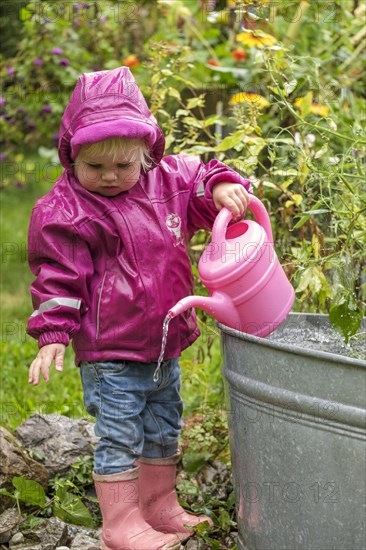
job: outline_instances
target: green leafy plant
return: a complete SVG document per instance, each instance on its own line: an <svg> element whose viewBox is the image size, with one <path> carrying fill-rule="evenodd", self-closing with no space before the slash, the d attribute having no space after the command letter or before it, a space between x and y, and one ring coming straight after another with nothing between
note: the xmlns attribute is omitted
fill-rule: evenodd
<svg viewBox="0 0 366 550"><path fill-rule="evenodd" d="M235 498L230 481L228 479L225 495L218 496L215 483L206 485L204 492L200 489L194 477L187 479L183 479L177 484L177 489L181 505L198 514L207 514L213 521L215 526L211 527L205 522L199 525L194 529L196 538L205 543L207 549L215 548L219 549L223 547L223 539L237 528L235 504ZM237 548L233 542L228 548Z"/></svg>
<svg viewBox="0 0 366 550"><path fill-rule="evenodd" d="M56 490L54 498L53 512L59 518L66 522L87 527L93 527L94 523L93 519L87 507L83 503L79 496L67 491L66 487L59 486Z"/></svg>
<svg viewBox="0 0 366 550"><path fill-rule="evenodd" d="M58 476L50 482L52 490L48 498L42 486L37 482L33 480L29 480L22 476L13 477L12 482L15 489L11 492L4 489L0 489L0 494L13 498L16 502L20 517L21 515L21 504L31 508L31 512L26 514L26 523L29 525L37 521L37 516L43 516L53 514L66 522L87 527L94 527L94 521L90 512L83 502L82 498L85 498L84 486L89 485L91 479L92 457L88 456L79 460L71 466L70 470L65 478ZM92 496L87 498L92 500Z"/></svg>
<svg viewBox="0 0 366 550"><path fill-rule="evenodd" d="M15 489L13 492L8 491L4 488L0 489L0 494L13 498L16 502L19 514L21 516L20 502L21 502L28 506L36 506L44 510L48 504L47 498L43 488L37 481L29 480L22 476L14 476L12 479L12 483Z"/></svg>
<svg viewBox="0 0 366 550"><path fill-rule="evenodd" d="M93 455L86 455L77 459L71 466L66 474L61 476L57 475L52 482L52 487L57 488L59 483L64 485L66 484L79 494L84 494L84 487L91 484L93 468Z"/></svg>
<svg viewBox="0 0 366 550"><path fill-rule="evenodd" d="M95 522L89 508L83 503L96 502L96 497L86 496L85 488L91 485L92 481L93 459L91 455L82 456L72 464L66 475L58 475L51 480L50 484L54 492L54 505L53 510L55 515L68 522L89 527L93 527Z"/></svg>
<svg viewBox="0 0 366 550"><path fill-rule="evenodd" d="M229 461L228 448L228 432L226 414L224 410L219 410L208 407L202 410L204 414L192 416L185 421L182 438L183 460L184 470L191 475L197 474L208 461L218 459Z"/></svg>
<svg viewBox="0 0 366 550"><path fill-rule="evenodd" d="M192 44L216 52L210 68L217 81L225 82L225 93L217 98L217 105L226 102L222 115L207 116L208 93L200 93L195 79L198 62L194 63L190 48L178 42L168 60L164 61L169 46L161 42L150 44L149 64L153 72L153 84L149 91L152 106L168 137L167 142L173 153L181 151L209 158L214 155L251 179L258 195L266 204L272 216L276 250L296 290L296 310L331 312L331 320L335 328L341 331L346 339L358 332L365 309L365 253L366 209L363 194L363 164L366 154L365 115L364 102L359 85L366 75L353 51L359 40L360 24L344 6L340 6L330 15L317 13L316 17L324 19L316 38L308 20L316 16L309 8L309 3L305 3L301 18L293 19L287 27L283 23L281 3L271 25L257 17L257 22L246 30L237 40L249 37L257 46L250 45L246 52L246 68L233 67L228 48L235 46L235 40L227 41L224 46L215 45L218 35L207 45L205 37L211 32L209 24L201 33L192 31L190 22L184 29L191 34ZM329 57L329 52L322 47L322 35L333 33L336 27L339 31L345 60L341 68L347 68L346 74L339 71L336 58ZM252 2L238 2L236 7L244 19ZM304 41L291 41L301 26L308 53L304 58ZM262 33L262 29L274 31L278 38ZM325 73L318 70L325 62L330 69ZM237 32L238 19L233 17L233 33ZM344 277L344 259L351 257ZM203 72L203 83L207 79L207 64ZM198 240L192 246L199 249L202 241ZM249 74L251 79L250 85L244 85ZM244 91L235 93L235 85ZM356 81L349 77L357 73Z"/></svg>

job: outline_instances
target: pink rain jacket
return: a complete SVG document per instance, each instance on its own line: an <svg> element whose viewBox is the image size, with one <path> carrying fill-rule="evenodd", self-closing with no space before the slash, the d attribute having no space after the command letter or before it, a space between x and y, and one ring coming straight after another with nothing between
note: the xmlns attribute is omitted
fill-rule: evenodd
<svg viewBox="0 0 366 550"><path fill-rule="evenodd" d="M132 360L146 362L157 361L161 346L163 321L169 309L180 299L193 293L193 280L187 248L188 241L199 228L210 229L217 214L211 195L212 186L220 181L240 183L250 190L250 183L221 162L214 160L205 165L198 157L183 155L163 156L165 140L128 68L122 67L113 70L82 74L62 118L59 143L59 155L64 171L51 190L36 203L32 213L29 231L29 263L35 279L31 286L34 311L28 322L27 332L38 340L39 347L58 342L67 345L72 338L77 364L82 360ZM147 173L143 173L133 188L112 198L102 196L84 189L74 175L72 162L82 144L91 143L114 136L143 138L147 141L155 164ZM165 359L176 357L199 336L195 313L191 309L170 322Z"/></svg>

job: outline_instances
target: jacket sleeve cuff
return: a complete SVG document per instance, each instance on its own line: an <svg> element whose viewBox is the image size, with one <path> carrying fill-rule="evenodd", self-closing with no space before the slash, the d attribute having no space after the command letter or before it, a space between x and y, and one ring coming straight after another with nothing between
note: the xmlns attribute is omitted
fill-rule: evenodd
<svg viewBox="0 0 366 550"><path fill-rule="evenodd" d="M59 343L64 344L66 347L69 343L70 339L69 335L65 332L59 331L48 331L50 332L45 332L41 334L38 340L38 347L41 348L46 345L50 344Z"/></svg>

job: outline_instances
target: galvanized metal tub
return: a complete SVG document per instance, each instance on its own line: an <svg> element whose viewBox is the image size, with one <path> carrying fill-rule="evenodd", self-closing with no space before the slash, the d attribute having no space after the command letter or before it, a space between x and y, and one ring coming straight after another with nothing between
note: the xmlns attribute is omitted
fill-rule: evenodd
<svg viewBox="0 0 366 550"><path fill-rule="evenodd" d="M366 546L365 513L366 445L366 362L332 353L307 349L298 346L275 342L272 338L262 339L219 325L222 332L223 371L227 384L230 441L238 520L238 550L363 550ZM301 331L302 322L311 323L315 330L329 322L327 315L305 314L290 314L286 322Z"/></svg>

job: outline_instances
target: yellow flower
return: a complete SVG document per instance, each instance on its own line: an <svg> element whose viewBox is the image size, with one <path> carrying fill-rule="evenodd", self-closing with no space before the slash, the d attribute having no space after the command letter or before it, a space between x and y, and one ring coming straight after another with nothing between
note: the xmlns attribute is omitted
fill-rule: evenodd
<svg viewBox="0 0 366 550"><path fill-rule="evenodd" d="M252 93L241 92L236 94L232 96L229 102L232 106L239 103L248 103L253 105L257 105L260 109L269 107L270 103L262 96L258 94Z"/></svg>
<svg viewBox="0 0 366 550"><path fill-rule="evenodd" d="M262 49L266 46L270 46L274 45L277 41L275 37L261 31L246 31L241 33L236 36L236 40L246 46L250 48L255 47Z"/></svg>
<svg viewBox="0 0 366 550"><path fill-rule="evenodd" d="M320 116L325 117L329 114L329 109L327 106L319 104L313 103L311 106L310 110L311 112Z"/></svg>
<svg viewBox="0 0 366 550"><path fill-rule="evenodd" d="M234 8L238 5L236 4L240 4L241 3L236 0L227 0L227 6L230 8ZM261 3L269 3L270 0L257 0Z"/></svg>
<svg viewBox="0 0 366 550"><path fill-rule="evenodd" d="M319 116L326 117L329 113L329 107L326 107L328 106L313 102L310 107L310 112ZM303 97L299 97L295 99L294 103L295 107L299 108L304 99Z"/></svg>

